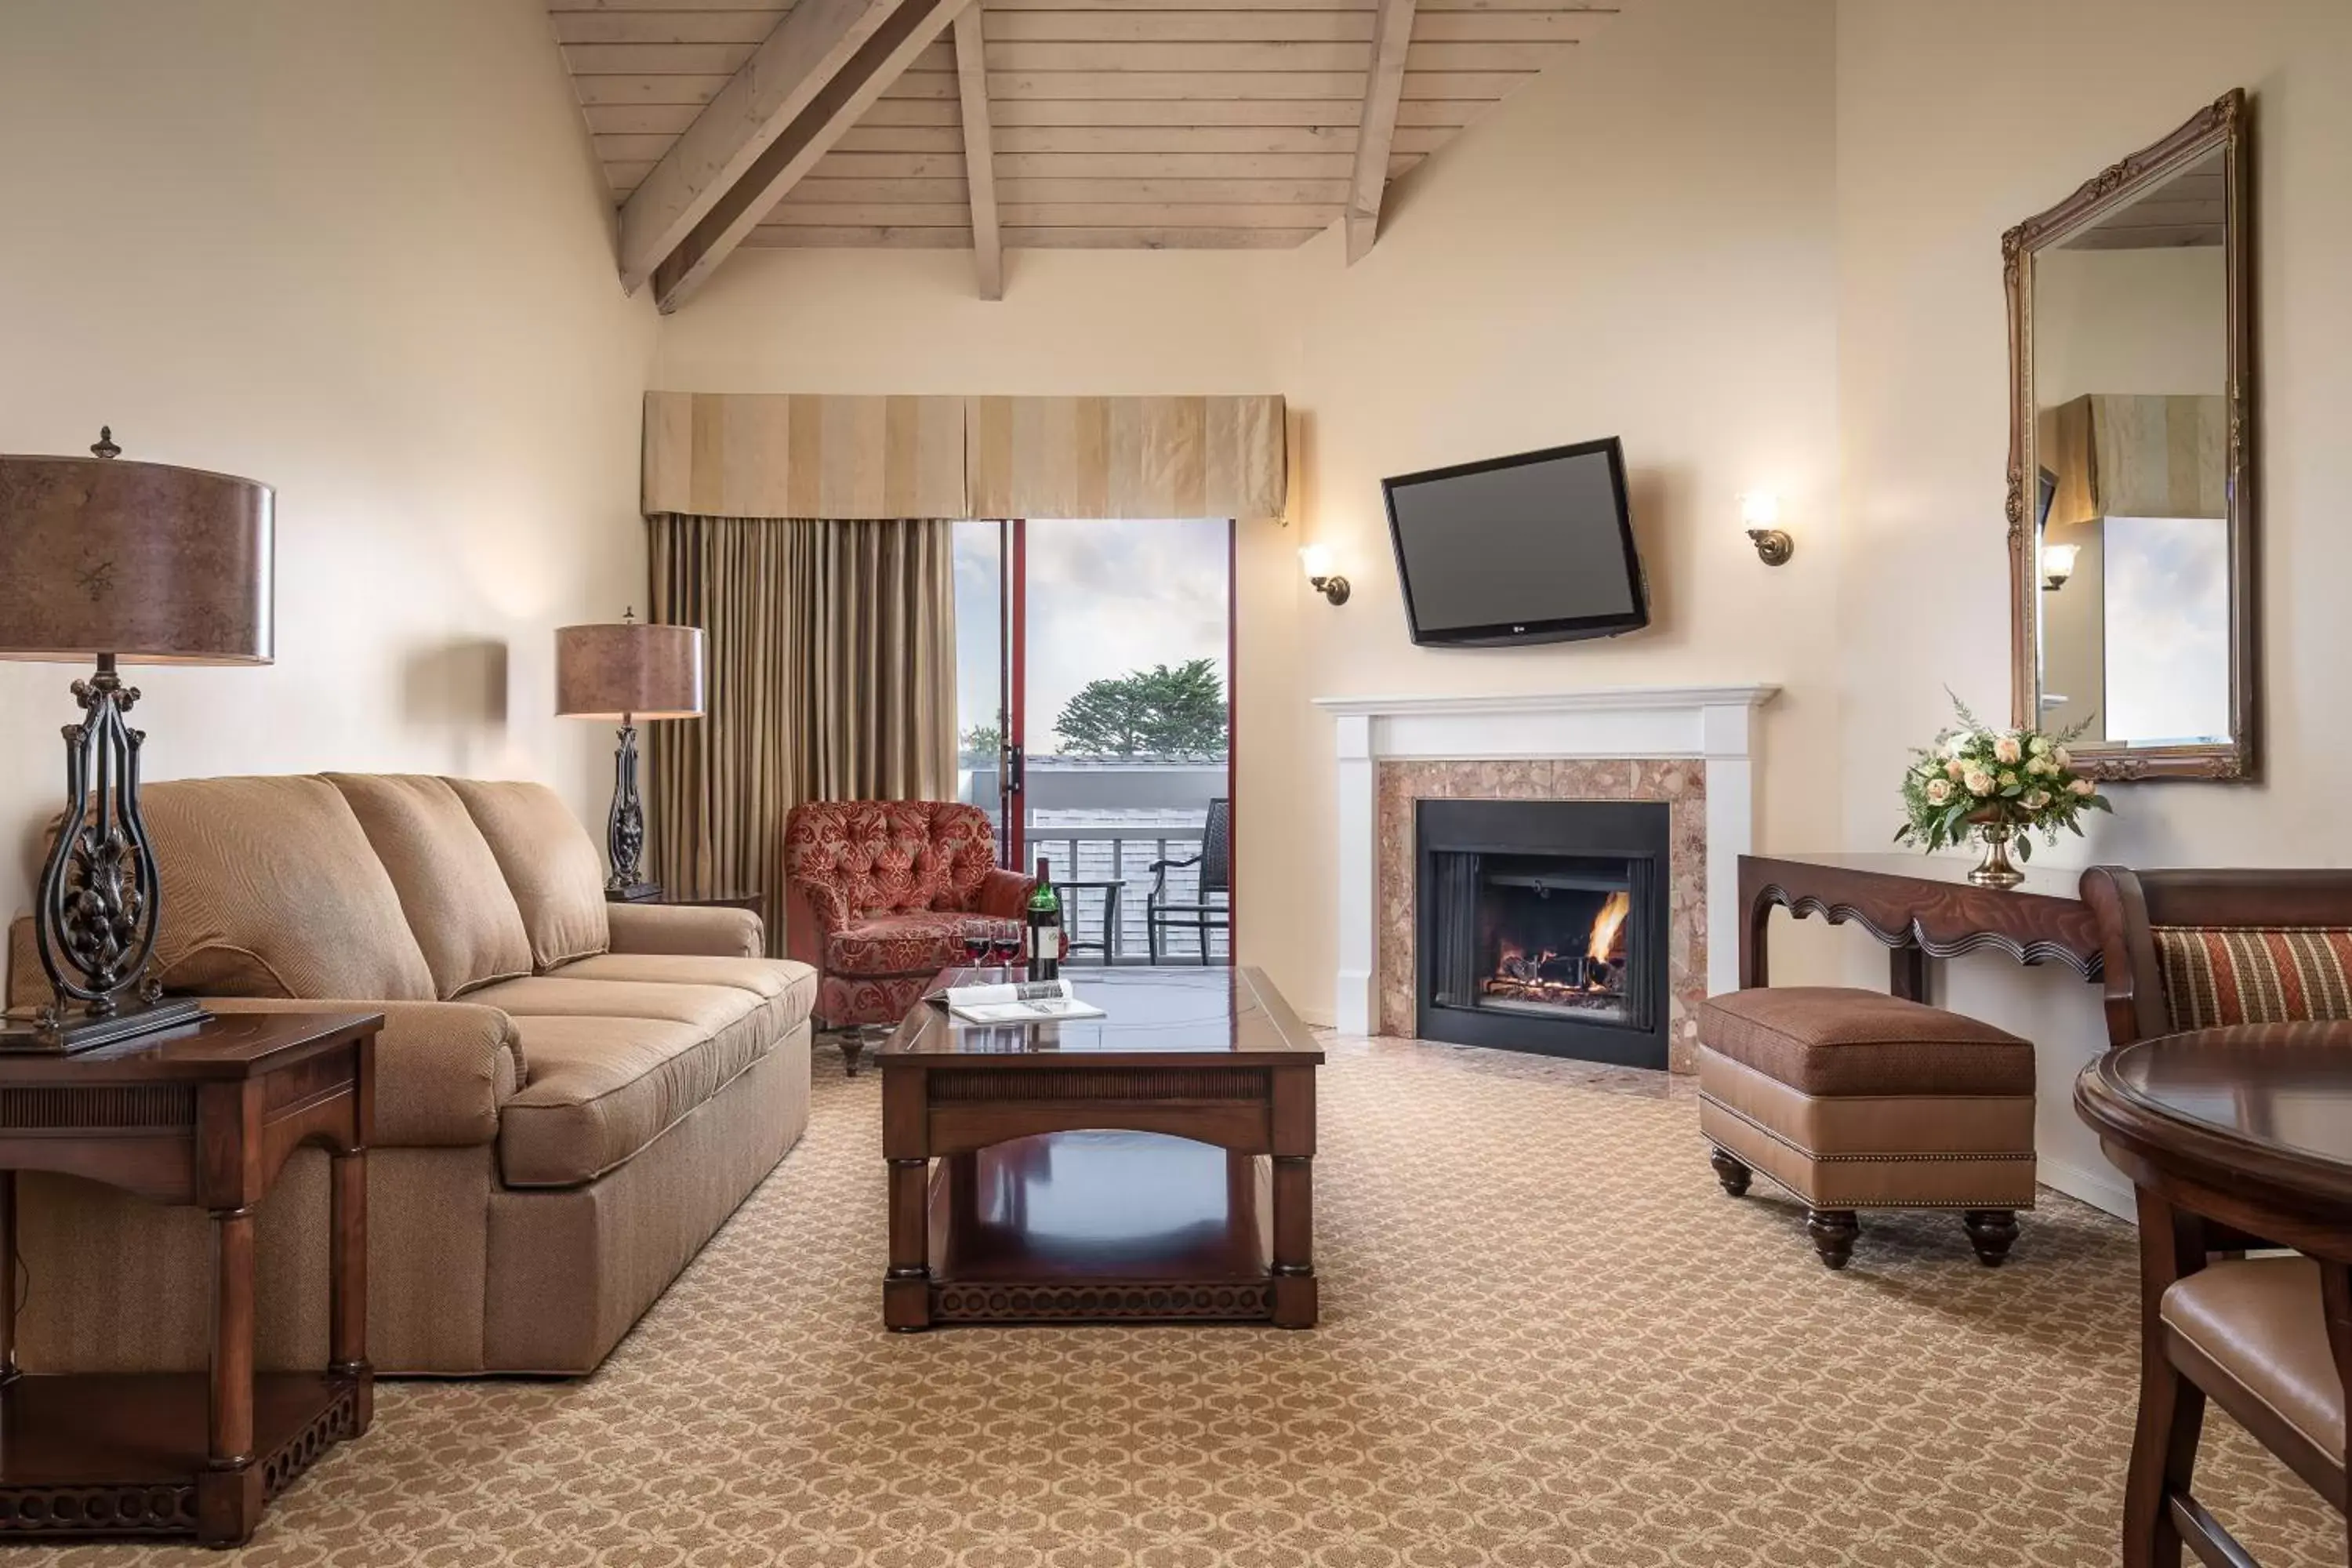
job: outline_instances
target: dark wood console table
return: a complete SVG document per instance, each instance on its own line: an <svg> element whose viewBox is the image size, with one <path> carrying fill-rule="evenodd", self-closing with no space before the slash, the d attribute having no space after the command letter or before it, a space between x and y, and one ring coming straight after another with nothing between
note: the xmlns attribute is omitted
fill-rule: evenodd
<svg viewBox="0 0 2352 1568"><path fill-rule="evenodd" d="M1926 1000L1926 961L1989 949L2005 952L2021 963L2061 963L2092 983L2104 977L2103 955L2095 917L2076 894L2077 872L2051 869L2027 871L2025 882L2007 889L1980 887L1966 879L1971 862L1953 858L1894 852L1791 857L1742 856L1739 860L1740 936L1739 975L1742 988L1768 985L1767 926L1773 907L1786 908L1797 918L1819 914L1834 925L1853 921L1890 949L1890 993L1912 1000Z"/></svg>
<svg viewBox="0 0 2352 1568"><path fill-rule="evenodd" d="M79 1175L159 1202L209 1210L215 1237L209 1371L181 1373L19 1373L14 1358L15 1289L0 1290L0 1536L190 1536L208 1546L239 1545L251 1536L265 1505L335 1443L362 1435L371 1423L373 1373L366 1358L365 1156L373 1121L374 1043L382 1015L242 1013L69 1056L0 1055L0 1258L14 1254L17 1173L33 1170ZM324 1145L331 1158L330 1360L323 1373L256 1372L255 1212L293 1151L306 1144ZM37 1276L31 1308L42 1310Z"/></svg>

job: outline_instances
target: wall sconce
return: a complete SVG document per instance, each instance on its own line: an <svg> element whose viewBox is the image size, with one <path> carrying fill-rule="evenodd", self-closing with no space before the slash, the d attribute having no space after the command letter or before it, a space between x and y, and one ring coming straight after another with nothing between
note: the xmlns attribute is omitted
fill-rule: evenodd
<svg viewBox="0 0 2352 1568"><path fill-rule="evenodd" d="M2070 543L2044 543L2041 550L2042 586L2046 591L2054 592L2062 588L2074 573L2081 546Z"/></svg>
<svg viewBox="0 0 2352 1568"><path fill-rule="evenodd" d="M1298 553L1311 586L1322 594L1334 606L1344 605L1349 597L1350 586L1347 578L1334 572L1332 553L1328 546L1320 544L1303 546Z"/></svg>
<svg viewBox="0 0 2352 1568"><path fill-rule="evenodd" d="M1779 498L1773 493L1758 491L1741 497L1741 515L1748 539L1753 542L1760 561L1770 567L1786 564L1793 554L1793 541L1790 535L1778 526L1780 511Z"/></svg>

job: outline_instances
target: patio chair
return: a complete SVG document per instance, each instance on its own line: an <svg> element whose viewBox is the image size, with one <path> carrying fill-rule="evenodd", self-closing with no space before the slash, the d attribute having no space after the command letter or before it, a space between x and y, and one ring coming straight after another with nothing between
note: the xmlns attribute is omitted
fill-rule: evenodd
<svg viewBox="0 0 2352 1568"><path fill-rule="evenodd" d="M1199 854L1184 859L1158 859L1150 866L1155 879L1147 900L1147 935L1150 963L1162 963L1165 931L1190 928L1198 937L1201 964L1211 963L1210 931L1231 930L1231 801L1223 797L1210 801ZM1167 879L1170 869L1198 867L1196 902L1171 903ZM1222 902L1210 902L1213 897L1222 898Z"/></svg>

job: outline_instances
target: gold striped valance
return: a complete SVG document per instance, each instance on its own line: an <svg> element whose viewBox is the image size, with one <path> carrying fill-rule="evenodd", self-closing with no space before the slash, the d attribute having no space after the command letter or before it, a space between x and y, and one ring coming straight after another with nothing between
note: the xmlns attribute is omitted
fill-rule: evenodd
<svg viewBox="0 0 2352 1568"><path fill-rule="evenodd" d="M955 397L652 393L646 395L642 505L647 513L840 519L964 517L964 400Z"/></svg>
<svg viewBox="0 0 2352 1568"><path fill-rule="evenodd" d="M1167 397L981 397L971 399L967 416L967 482L973 515L988 517L1171 518L1211 517L1273 518L1285 511L1284 400L1274 396L1171 396Z"/></svg>
<svg viewBox="0 0 2352 1568"><path fill-rule="evenodd" d="M2059 405L2046 416L2043 465L2057 479L2048 520L2052 525L2080 524L2109 516L2169 518L2227 516L2227 422L2225 399L2219 395L2086 395Z"/></svg>
<svg viewBox="0 0 2352 1568"><path fill-rule="evenodd" d="M643 507L647 513L820 518L1197 517L1276 518L1285 514L1287 475L1284 401L1278 396L1034 397L870 396L653 392L646 405Z"/></svg>

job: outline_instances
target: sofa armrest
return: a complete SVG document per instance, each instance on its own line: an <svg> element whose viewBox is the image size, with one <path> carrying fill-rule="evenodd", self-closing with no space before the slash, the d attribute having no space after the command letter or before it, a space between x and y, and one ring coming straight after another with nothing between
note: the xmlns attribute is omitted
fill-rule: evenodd
<svg viewBox="0 0 2352 1568"><path fill-rule="evenodd" d="M376 1085L374 1145L382 1147L467 1147L490 1143L498 1135L500 1106L520 1088L526 1075L521 1047L510 1017L499 1008L463 1002L380 1001L222 997L203 1000L215 1013L381 1012L385 1019L375 1050Z"/></svg>
<svg viewBox="0 0 2352 1568"><path fill-rule="evenodd" d="M759 957L764 953L764 924L757 914L732 907L617 903L609 906L611 950L614 953L702 955L730 957Z"/></svg>
<svg viewBox="0 0 2352 1568"><path fill-rule="evenodd" d="M1003 868L991 868L982 883L975 899L974 912L992 916L1018 919L1024 914L1026 903L1035 886L1035 879L1032 876Z"/></svg>

